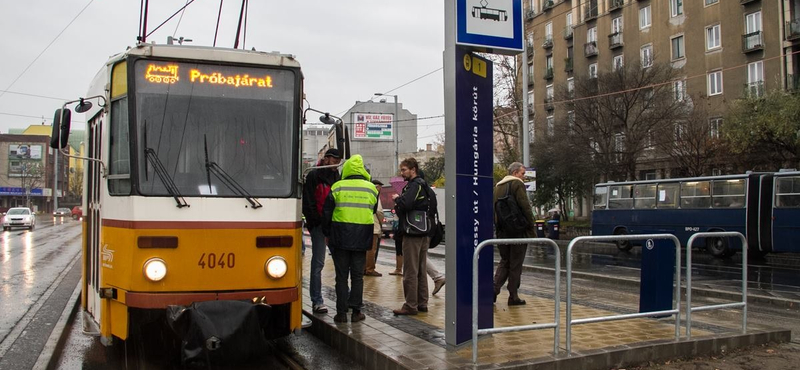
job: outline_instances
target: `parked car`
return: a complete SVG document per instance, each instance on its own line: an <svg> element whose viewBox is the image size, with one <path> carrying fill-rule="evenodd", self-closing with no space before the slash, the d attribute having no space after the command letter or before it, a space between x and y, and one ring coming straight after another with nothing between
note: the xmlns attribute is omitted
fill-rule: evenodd
<svg viewBox="0 0 800 370"><path fill-rule="evenodd" d="M8 210L8 211L3 219L3 231L9 230L14 227L25 227L32 231L35 227L35 215L30 208L24 207L16 207Z"/></svg>
<svg viewBox="0 0 800 370"><path fill-rule="evenodd" d="M54 217L61 217L70 216L71 214L71 210L68 208L59 208L55 210L53 214Z"/></svg>
<svg viewBox="0 0 800 370"><path fill-rule="evenodd" d="M388 238L393 233L398 229L399 220L393 210L383 209L384 216L384 220L381 226L382 231L384 237Z"/></svg>
<svg viewBox="0 0 800 370"><path fill-rule="evenodd" d="M75 219L81 219L82 217L82 210L81 206L74 206L71 211L72 218Z"/></svg>

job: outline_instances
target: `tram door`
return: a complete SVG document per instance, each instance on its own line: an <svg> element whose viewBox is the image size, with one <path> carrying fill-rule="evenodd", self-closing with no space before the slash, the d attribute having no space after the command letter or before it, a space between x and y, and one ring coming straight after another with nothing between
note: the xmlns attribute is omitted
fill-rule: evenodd
<svg viewBox="0 0 800 370"><path fill-rule="evenodd" d="M103 258L100 244L100 214L101 166L98 161L88 161L87 166L86 197L85 222L87 222L84 248L85 258L84 289L87 299L86 309L96 322L100 322L101 300L99 295L101 266ZM96 119L91 121L89 125L87 154L89 158L100 160L102 151L102 125L104 114L100 113Z"/></svg>

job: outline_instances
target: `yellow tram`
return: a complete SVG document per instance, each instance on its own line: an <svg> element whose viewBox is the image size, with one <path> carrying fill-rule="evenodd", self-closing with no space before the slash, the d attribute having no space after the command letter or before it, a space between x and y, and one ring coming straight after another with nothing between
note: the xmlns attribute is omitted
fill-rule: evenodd
<svg viewBox="0 0 800 370"><path fill-rule="evenodd" d="M85 316L96 322L103 345L127 338L138 317L164 313L171 307L189 307L210 302L237 302L267 308L269 318L261 321L263 333L272 337L283 336L301 327L301 179L303 78L300 65L291 55L230 49L141 43L111 58L92 81L88 98L81 98L73 110L86 113L87 126L83 208L83 271L82 306ZM69 105L56 112L52 146L65 147L69 129ZM249 309L240 305L224 305L208 310L226 320L239 314L230 310Z"/></svg>

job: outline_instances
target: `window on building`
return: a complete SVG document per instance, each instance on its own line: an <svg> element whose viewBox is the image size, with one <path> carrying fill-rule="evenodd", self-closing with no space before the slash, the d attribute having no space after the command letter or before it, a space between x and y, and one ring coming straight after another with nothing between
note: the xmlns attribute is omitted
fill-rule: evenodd
<svg viewBox="0 0 800 370"><path fill-rule="evenodd" d="M531 110L533 109L534 99L534 92L535 91L532 90L528 91L528 109Z"/></svg>
<svg viewBox="0 0 800 370"><path fill-rule="evenodd" d="M753 13L747 14L745 18L745 34L749 34L757 32L762 31L761 12L762 11L758 11Z"/></svg>
<svg viewBox="0 0 800 370"><path fill-rule="evenodd" d="M684 80L673 81L673 96L675 101L677 102L681 102L685 100L686 96L686 81Z"/></svg>
<svg viewBox="0 0 800 370"><path fill-rule="evenodd" d="M721 34L720 25L714 25L706 28L706 46L707 50L712 50L717 49L721 47Z"/></svg>
<svg viewBox="0 0 800 370"><path fill-rule="evenodd" d="M706 6L718 3L720 1L718 0L705 0L705 4Z"/></svg>
<svg viewBox="0 0 800 370"><path fill-rule="evenodd" d="M552 71L553 67L553 57L554 56L550 55L546 57L546 69L550 71Z"/></svg>
<svg viewBox="0 0 800 370"><path fill-rule="evenodd" d="M611 29L611 33L613 34L618 33L623 31L623 20L621 16L612 19Z"/></svg>
<svg viewBox="0 0 800 370"><path fill-rule="evenodd" d="M651 67L653 64L653 56L652 43L641 47L640 55L642 67L645 68Z"/></svg>
<svg viewBox="0 0 800 370"><path fill-rule="evenodd" d="M597 72L598 74L597 67L597 63L593 63L589 65L589 78L597 78Z"/></svg>
<svg viewBox="0 0 800 370"><path fill-rule="evenodd" d="M530 84L533 80L534 76L534 69L535 69L533 64L529 64L528 67L528 74L529 82Z"/></svg>
<svg viewBox="0 0 800 370"><path fill-rule="evenodd" d="M547 135L549 136L553 136L555 132L555 122L554 117L552 114L546 117L547 125Z"/></svg>
<svg viewBox="0 0 800 370"><path fill-rule="evenodd" d="M570 12L566 14L566 27L571 27L573 24L573 14Z"/></svg>
<svg viewBox="0 0 800 370"><path fill-rule="evenodd" d="M529 139L530 143L534 143L535 139L535 122L533 119L529 119L528 121L528 125Z"/></svg>
<svg viewBox="0 0 800 370"><path fill-rule="evenodd" d="M574 93L574 79L573 77L569 77L567 80L567 91L570 96L572 96Z"/></svg>
<svg viewBox="0 0 800 370"><path fill-rule="evenodd" d="M715 71L708 74L708 96L718 95L723 93L723 75L722 71Z"/></svg>
<svg viewBox="0 0 800 370"><path fill-rule="evenodd" d="M575 121L575 112L573 111L568 111L567 114L567 123L569 130L568 134L569 133L572 133L574 129Z"/></svg>
<svg viewBox="0 0 800 370"><path fill-rule="evenodd" d="M724 119L720 117L717 117L709 119L709 133L711 138L718 139L720 136L720 128L722 124L723 120Z"/></svg>
<svg viewBox="0 0 800 370"><path fill-rule="evenodd" d="M587 30L587 42L596 42L597 40L597 27L592 27Z"/></svg>
<svg viewBox="0 0 800 370"><path fill-rule="evenodd" d="M676 17L683 14L683 0L670 0L671 15L672 17Z"/></svg>
<svg viewBox="0 0 800 370"><path fill-rule="evenodd" d="M618 55L613 57L613 68L615 71L620 70L623 68L624 63L624 59L623 55Z"/></svg>
<svg viewBox="0 0 800 370"><path fill-rule="evenodd" d="M680 141L683 137L685 128L684 129L684 124L680 123L676 123L674 126L674 138L676 142Z"/></svg>
<svg viewBox="0 0 800 370"><path fill-rule="evenodd" d="M551 84L546 86L546 98L548 101L552 101L554 97L554 86Z"/></svg>
<svg viewBox="0 0 800 370"><path fill-rule="evenodd" d="M639 19L640 29L644 29L650 27L651 25L651 7L649 4L648 6L640 8L639 13Z"/></svg>
<svg viewBox="0 0 800 370"><path fill-rule="evenodd" d="M681 59L685 57L684 50L684 36L683 35L679 36L671 38L671 46L672 60L676 60Z"/></svg>
<svg viewBox="0 0 800 370"><path fill-rule="evenodd" d="M545 39L548 40L552 40L553 36L553 26L552 22L548 22L545 26Z"/></svg>
<svg viewBox="0 0 800 370"><path fill-rule="evenodd" d="M754 97L760 97L764 95L764 80L763 61L759 61L752 63L748 64L747 85L747 92L749 96Z"/></svg>

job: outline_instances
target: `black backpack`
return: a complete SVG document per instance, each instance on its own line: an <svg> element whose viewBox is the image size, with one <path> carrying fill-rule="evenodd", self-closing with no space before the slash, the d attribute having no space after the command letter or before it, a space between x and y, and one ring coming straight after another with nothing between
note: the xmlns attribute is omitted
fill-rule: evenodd
<svg viewBox="0 0 800 370"><path fill-rule="evenodd" d="M429 217L431 226L428 235L430 238L429 248L433 248L437 246L442 242L444 235L444 227L439 220L438 209L438 203L435 192L432 189L423 179L418 177L414 180L425 190L428 201L428 207L427 216Z"/></svg>
<svg viewBox="0 0 800 370"><path fill-rule="evenodd" d="M525 216L513 195L509 195L510 188L510 184L509 182L504 196L498 198L494 206L497 217L497 228L507 232L516 234L524 232L530 228L530 224L528 220Z"/></svg>

